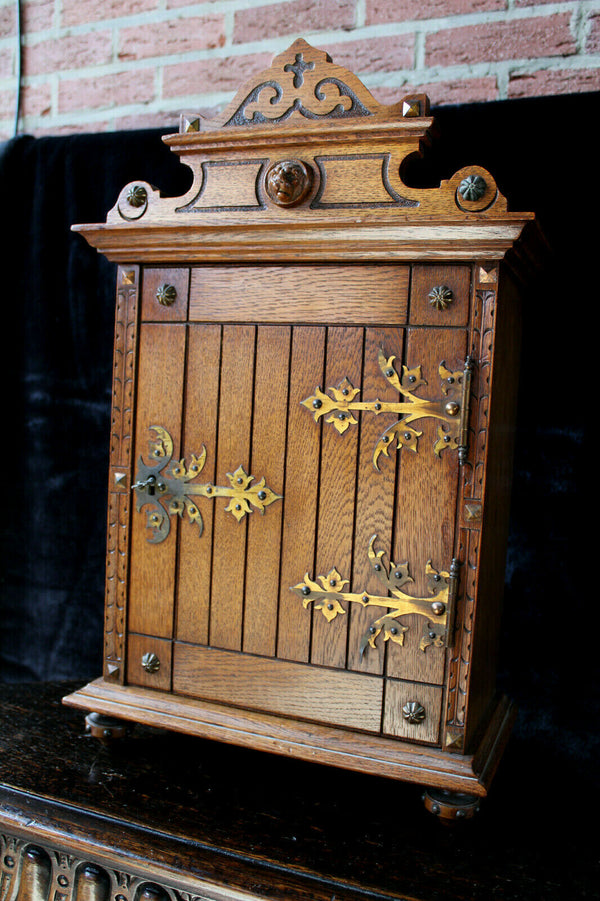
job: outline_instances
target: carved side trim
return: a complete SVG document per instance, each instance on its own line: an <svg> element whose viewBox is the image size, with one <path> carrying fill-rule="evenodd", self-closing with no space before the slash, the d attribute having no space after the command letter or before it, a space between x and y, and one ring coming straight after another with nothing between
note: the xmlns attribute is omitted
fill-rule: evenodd
<svg viewBox="0 0 600 901"><path fill-rule="evenodd" d="M118 267L117 304L113 372L113 391L111 421L110 466L108 504L105 615L105 678L120 682L124 682L125 625L129 540L130 487L132 483L132 423L139 296L139 267Z"/></svg>
<svg viewBox="0 0 600 901"><path fill-rule="evenodd" d="M457 604L456 631L453 653L449 661L445 745L447 750L463 751L462 734L464 730L469 683L472 633L477 585L480 535L484 489L484 465L487 446L491 367L493 345L496 292L488 287L498 279L496 267L480 268L476 266L472 294L473 312L473 325L470 340L471 354L478 361L473 376L468 457L462 469L458 508L460 521L458 557L464 562L461 590Z"/></svg>

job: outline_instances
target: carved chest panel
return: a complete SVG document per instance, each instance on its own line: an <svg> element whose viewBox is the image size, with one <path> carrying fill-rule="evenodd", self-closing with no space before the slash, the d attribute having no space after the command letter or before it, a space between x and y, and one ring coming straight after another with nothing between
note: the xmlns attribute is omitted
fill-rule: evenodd
<svg viewBox="0 0 600 901"><path fill-rule="evenodd" d="M425 95L410 96L392 107L380 106L355 77L300 40L243 87L221 115L208 123L182 118L181 134L165 139L195 174L186 196L166 199L145 182L126 185L104 225L77 226L90 242L119 263L109 504L104 677L65 700L96 712L482 796L511 720L511 704L495 699L493 662L503 578L518 340L517 305L524 243L519 237L531 214L510 214L489 172L469 166L436 188L414 189L402 181L403 162L420 149L432 126Z"/></svg>

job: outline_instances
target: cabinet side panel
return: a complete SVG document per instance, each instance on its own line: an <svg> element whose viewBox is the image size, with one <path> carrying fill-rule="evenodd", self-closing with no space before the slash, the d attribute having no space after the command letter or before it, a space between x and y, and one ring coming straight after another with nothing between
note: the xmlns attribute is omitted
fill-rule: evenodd
<svg viewBox="0 0 600 901"><path fill-rule="evenodd" d="M206 447L206 459L199 481L216 484L217 420L219 392L221 341L221 329L219 325L189 326L183 433L185 457L189 460L192 454L198 455ZM184 523L180 530L178 566L176 634L180 640L208 643L213 527L216 500L198 499L203 522L203 530L200 538L196 528Z"/></svg>
<svg viewBox="0 0 600 901"><path fill-rule="evenodd" d="M293 327L289 387L286 469L283 504L284 516L282 537L279 618L277 656L289 660L308 661L310 652L311 628L311 611L303 608L297 597L289 589L302 579L305 573L313 574L315 562L315 535L318 507L318 477L320 461L321 426L314 423L301 401L313 394L317 385L323 385L326 328L317 327Z"/></svg>
<svg viewBox="0 0 600 901"><path fill-rule="evenodd" d="M358 434L356 426L351 426L340 435L332 423L324 422L322 435L319 511L317 533L316 578L336 569L344 579L351 581L357 458L358 454ZM362 372L363 329L335 327L328 330L325 388L336 387L346 379L354 386L359 386ZM329 623L319 610L314 609L311 661L316 664L345 667L347 658L348 615L339 615ZM307 426L315 428L307 414L306 420ZM303 574L299 572L299 582Z"/></svg>
<svg viewBox="0 0 600 901"><path fill-rule="evenodd" d="M466 733L467 750L478 734L495 695L499 629L504 587L513 462L519 359L521 339L520 299L518 287L507 270L501 269L495 315L495 332L491 352L491 377L489 388L488 428L483 495L483 513L478 561L475 611L469 682Z"/></svg>
<svg viewBox="0 0 600 901"><path fill-rule="evenodd" d="M155 436L150 427L157 425L167 430L173 440L176 454L180 447L185 343L185 327L180 325L141 324L135 439L135 460L153 461L150 455L151 441ZM172 519L169 536L159 544L148 541L146 512L143 508L133 514L128 625L129 630L159 637L171 637L173 628L174 582L177 536L177 523Z"/></svg>
<svg viewBox="0 0 600 901"><path fill-rule="evenodd" d="M251 474L250 465L252 408L254 381L255 326L224 326L222 344L217 465L217 477L219 484L228 485L228 474L232 475L241 465L247 474ZM238 521L232 513L225 510L228 504L225 498L217 498L214 517L212 584L212 595L210 619L210 643L216 647L240 650L242 645L243 607L245 575L247 516Z"/></svg>
<svg viewBox="0 0 600 901"><path fill-rule="evenodd" d="M458 473L457 451L449 448L436 455L434 449L440 426L438 419L428 418L416 422L416 428L423 434L419 437L417 454L404 449L400 453L393 559L395 563L408 562L411 578L410 593L420 597L429 597L426 569L429 559L434 568L448 572L453 555ZM406 363L410 370L421 365L421 373L427 384L419 388L418 396L434 400L443 398L439 368L442 361L451 370L463 370L466 351L466 334L465 330L440 328L435 330L410 329L407 339ZM403 647L388 642L387 657L387 674L398 678L441 684L444 677L445 649L430 646L424 651L418 646L426 623L422 617L410 616L403 621L409 626ZM386 460L383 465L390 465L391 461Z"/></svg>
<svg viewBox="0 0 600 901"><path fill-rule="evenodd" d="M286 439L288 379L291 331L289 327L268 326L258 328L257 338L251 470L257 482L264 478L268 486L279 495L283 494ZM243 647L245 652L274 656L276 651L282 517L283 509L281 501L277 501L266 509L263 516L257 510L250 516L248 525Z"/></svg>
<svg viewBox="0 0 600 901"><path fill-rule="evenodd" d="M387 549L391 548L394 513L396 472L395 457L391 462L382 457L380 470L376 469L373 460L376 445L384 430L398 419L398 413L382 413L377 415L370 411L360 413L359 455L356 502L356 516L353 557L353 591L386 596L387 592L371 566L368 556L369 542L373 535L377 535L377 547ZM398 403L398 393L383 377L378 360L378 353L381 348L387 357L393 355L402 360L404 331L400 329L366 329L361 392L356 398L366 401L377 400ZM360 652L361 641L374 619L385 612L384 608L363 608L354 603L348 613L350 620L348 654L349 669L381 674L384 666L385 644L379 641L376 648L368 647L362 656Z"/></svg>
<svg viewBox="0 0 600 901"><path fill-rule="evenodd" d="M110 468L108 498L105 615L104 677L123 682L125 677L124 659L130 531L131 491L133 465L132 444L133 416L133 399L135 386L137 329L139 310L139 267L119 267L117 275L117 300L114 345L110 451Z"/></svg>

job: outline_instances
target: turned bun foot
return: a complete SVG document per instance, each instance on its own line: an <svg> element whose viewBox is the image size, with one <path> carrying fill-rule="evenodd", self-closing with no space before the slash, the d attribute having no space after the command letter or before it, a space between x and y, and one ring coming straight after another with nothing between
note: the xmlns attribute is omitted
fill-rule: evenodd
<svg viewBox="0 0 600 901"><path fill-rule="evenodd" d="M100 740L106 743L125 737L129 727L129 724L123 720L97 713L92 712L87 715L85 719L86 725L86 730L91 736Z"/></svg>
<svg viewBox="0 0 600 901"><path fill-rule="evenodd" d="M470 819L480 810L480 799L476 796L468 794L440 789L427 789L422 798L426 809L445 823Z"/></svg>

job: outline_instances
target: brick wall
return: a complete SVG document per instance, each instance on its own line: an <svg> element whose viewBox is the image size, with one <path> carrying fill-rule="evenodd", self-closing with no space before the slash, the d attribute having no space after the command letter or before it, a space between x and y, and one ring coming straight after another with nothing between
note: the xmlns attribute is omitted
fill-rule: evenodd
<svg viewBox="0 0 600 901"><path fill-rule="evenodd" d="M600 0L557 0L285 0L208 0L196 3L186 0L21 0L21 117L18 131L37 135L114 130L175 124L181 111L212 115L230 99L236 87L299 36L330 52L335 61L355 71L380 101L389 102L416 88L425 90L435 105L600 90ZM19 68L17 0L0 0L0 139L13 134Z"/></svg>

